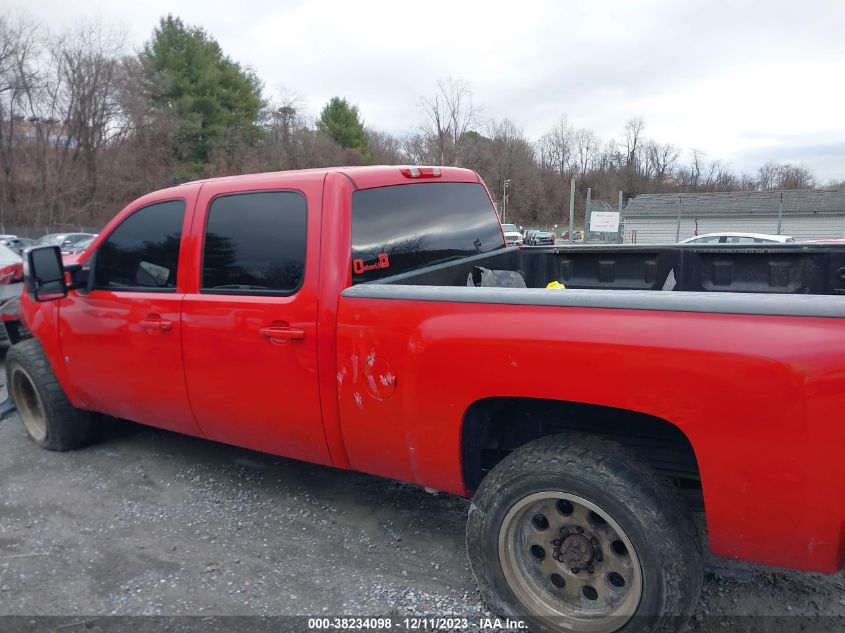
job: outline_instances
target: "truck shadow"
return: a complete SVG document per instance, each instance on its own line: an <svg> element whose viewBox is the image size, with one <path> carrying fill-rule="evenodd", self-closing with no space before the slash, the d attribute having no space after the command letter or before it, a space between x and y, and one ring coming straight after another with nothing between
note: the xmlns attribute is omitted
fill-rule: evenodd
<svg viewBox="0 0 845 633"><path fill-rule="evenodd" d="M468 500L442 493L431 494L419 486L367 474L299 461L149 427L123 420L110 420L104 426L101 447L142 456L155 457L170 462L177 460L197 483L213 478L223 488L241 489L272 498L278 502L287 502L293 496L331 509L332 514L339 513L341 522L358 528L367 537L385 536L392 539L438 535L448 541L448 547L454 546L456 555L463 556L464 523L469 504ZM404 537L398 534L410 531Z"/></svg>

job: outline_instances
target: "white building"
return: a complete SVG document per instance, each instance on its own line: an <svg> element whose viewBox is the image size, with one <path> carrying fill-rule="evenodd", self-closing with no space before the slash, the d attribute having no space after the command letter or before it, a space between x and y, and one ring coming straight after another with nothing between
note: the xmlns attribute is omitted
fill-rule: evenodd
<svg viewBox="0 0 845 633"><path fill-rule="evenodd" d="M845 188L748 192L657 194L643 194L631 199L623 213L624 243L672 243L690 237L707 233L731 231L790 235L799 240L845 238Z"/></svg>

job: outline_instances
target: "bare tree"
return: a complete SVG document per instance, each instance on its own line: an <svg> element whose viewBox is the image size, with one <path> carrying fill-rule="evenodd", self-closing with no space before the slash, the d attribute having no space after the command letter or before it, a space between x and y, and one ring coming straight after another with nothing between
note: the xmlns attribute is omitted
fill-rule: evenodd
<svg viewBox="0 0 845 633"><path fill-rule="evenodd" d="M461 165L466 134L475 129L478 123L478 111L473 102L469 84L461 80L447 78L437 81L437 91L433 98L422 98L420 103L426 120L423 126L423 133L433 145L438 163L444 165Z"/></svg>
<svg viewBox="0 0 845 633"><path fill-rule="evenodd" d="M53 53L64 88L64 119L66 123L67 142L75 147L74 159L79 161L84 167L86 186L83 203L88 213L88 221L96 220L98 210L97 197L99 185L99 159L104 148L119 142L124 138L128 128L122 119L118 95L118 72L124 39L122 34L104 26L101 22L90 22L67 34L53 45Z"/></svg>
<svg viewBox="0 0 845 633"><path fill-rule="evenodd" d="M645 126L643 119L639 117L627 120L624 131L626 150L625 165L631 167L636 168L640 140Z"/></svg>
<svg viewBox="0 0 845 633"><path fill-rule="evenodd" d="M374 164L399 164L408 162L404 149L402 140L388 133L368 128L366 131L371 158Z"/></svg>
<svg viewBox="0 0 845 633"><path fill-rule="evenodd" d="M663 144L653 141L647 141L644 148L646 169L646 174L648 178L655 180L658 184L665 183L667 178L671 176L674 170L681 151L672 144Z"/></svg>
<svg viewBox="0 0 845 633"><path fill-rule="evenodd" d="M814 178L811 172L804 167L795 165L791 163L777 163L770 161L763 165L758 171L758 186L760 190L783 189L799 189L812 188L815 184Z"/></svg>
<svg viewBox="0 0 845 633"><path fill-rule="evenodd" d="M570 178L577 168L575 158L576 151L575 146L575 132L566 115L563 115L550 131L541 137L538 143L541 167L552 169L563 178Z"/></svg>
<svg viewBox="0 0 845 633"><path fill-rule="evenodd" d="M578 170L582 179L583 179L595 158L600 142L595 133L587 129L581 128L576 131L574 136Z"/></svg>
<svg viewBox="0 0 845 633"><path fill-rule="evenodd" d="M263 115L264 143L265 158L272 169L294 169L306 166L305 161L305 148L302 142L302 131L308 127L306 120L303 114L304 100L301 95L283 88L281 92L281 98L277 101L270 102L265 108Z"/></svg>
<svg viewBox="0 0 845 633"><path fill-rule="evenodd" d="M41 46L37 24L22 15L12 17L0 16L0 170L3 185L0 197L0 225L5 224L7 211L17 203L18 186L17 169L20 162L15 154L24 142L28 141L27 134L18 128L25 127L31 112L32 98L38 74L37 61Z"/></svg>
<svg viewBox="0 0 845 633"><path fill-rule="evenodd" d="M757 185L760 190L767 190L776 189L778 185L779 175L779 165L770 161L761 166L758 171Z"/></svg>

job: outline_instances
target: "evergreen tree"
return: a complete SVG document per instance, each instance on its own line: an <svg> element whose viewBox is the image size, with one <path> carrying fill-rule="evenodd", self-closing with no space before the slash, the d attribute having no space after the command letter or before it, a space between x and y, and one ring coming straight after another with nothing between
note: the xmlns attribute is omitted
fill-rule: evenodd
<svg viewBox="0 0 845 633"><path fill-rule="evenodd" d="M145 46L141 56L146 72L146 87L153 106L166 111L177 127L172 150L179 178L190 177L197 174L214 151L230 159L239 144L253 144L258 136L258 115L262 106L261 83L252 70L243 68L223 53L219 44L202 29L186 25L178 18L169 15L162 18L151 39Z"/></svg>
<svg viewBox="0 0 845 633"><path fill-rule="evenodd" d="M345 98L333 97L323 109L317 124L318 130L326 134L334 141L344 149L351 149L360 153L365 159L369 159L368 141L364 126L359 116L359 111L357 107L349 103Z"/></svg>

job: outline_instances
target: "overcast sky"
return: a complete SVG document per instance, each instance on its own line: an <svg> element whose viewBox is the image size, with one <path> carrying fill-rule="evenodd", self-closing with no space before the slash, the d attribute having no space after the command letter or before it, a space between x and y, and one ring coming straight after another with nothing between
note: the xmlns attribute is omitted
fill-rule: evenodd
<svg viewBox="0 0 845 633"><path fill-rule="evenodd" d="M797 162L811 169L821 182L845 178L845 0L725 2L711 0L566 2L541 0L421 2L358 0L267 1L155 0L134 3L111 0L32 0L25 4L0 0L3 5L19 7L58 31L85 18L99 17L125 29L130 47L138 48L148 39L159 17L169 12L206 29L232 58L255 69L270 94L284 87L301 95L313 117L330 97L339 94L358 104L367 125L401 135L420 121L419 98L433 93L436 79L449 76L468 81L486 119L508 117L535 140L566 113L573 125L591 128L604 139L620 136L626 119L640 115L646 122L646 136L728 161L736 171L752 171L768 160Z"/></svg>

